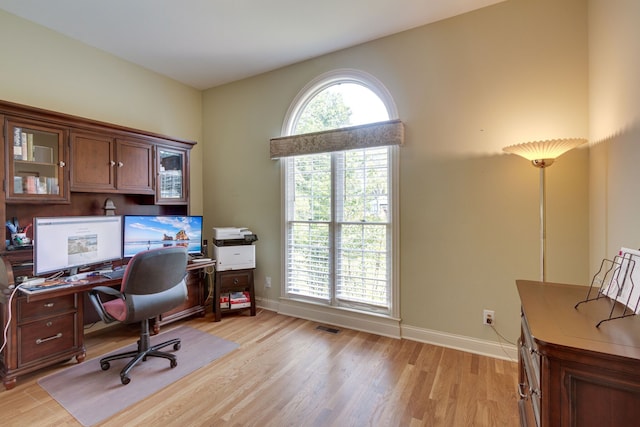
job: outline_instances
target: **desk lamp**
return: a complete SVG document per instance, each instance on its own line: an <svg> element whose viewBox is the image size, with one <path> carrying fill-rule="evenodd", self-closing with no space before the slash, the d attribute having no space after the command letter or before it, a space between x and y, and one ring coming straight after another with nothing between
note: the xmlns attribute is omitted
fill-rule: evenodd
<svg viewBox="0 0 640 427"><path fill-rule="evenodd" d="M530 142L513 145L503 148L503 151L519 155L530 161L534 167L539 168L540 172L540 232L540 281L544 282L546 280L545 263L546 230L545 219L546 215L545 198L545 169L553 164L554 160L568 151L586 142L586 139L555 139L540 141Z"/></svg>

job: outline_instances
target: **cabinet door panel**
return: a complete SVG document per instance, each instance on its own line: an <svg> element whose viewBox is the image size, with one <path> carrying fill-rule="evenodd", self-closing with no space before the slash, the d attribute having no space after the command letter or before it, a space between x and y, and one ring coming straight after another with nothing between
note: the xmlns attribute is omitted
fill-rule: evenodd
<svg viewBox="0 0 640 427"><path fill-rule="evenodd" d="M64 144L68 133L65 129L35 122L29 120L7 119L5 126L7 139L5 144L6 168L6 197L7 201L24 202L29 203L66 202L70 199L65 179L66 163Z"/></svg>
<svg viewBox="0 0 640 427"><path fill-rule="evenodd" d="M117 187L120 191L139 194L154 194L153 181L153 145L148 143L125 140L117 140Z"/></svg>
<svg viewBox="0 0 640 427"><path fill-rule="evenodd" d="M156 204L185 204L188 198L187 194L189 182L188 171L186 165L188 155L187 151L158 146L156 154L156 168L157 172L156 193Z"/></svg>
<svg viewBox="0 0 640 427"><path fill-rule="evenodd" d="M104 135L100 135L73 133L71 137L71 191L115 191L115 164L114 141L111 137Z"/></svg>

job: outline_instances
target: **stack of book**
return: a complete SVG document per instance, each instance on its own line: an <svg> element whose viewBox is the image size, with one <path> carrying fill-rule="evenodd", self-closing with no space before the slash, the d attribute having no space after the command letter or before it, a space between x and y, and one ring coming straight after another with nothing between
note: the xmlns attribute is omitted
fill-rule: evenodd
<svg viewBox="0 0 640 427"><path fill-rule="evenodd" d="M246 308L251 307L251 301L249 292L234 292L221 294L220 299L220 308L225 309L231 309Z"/></svg>

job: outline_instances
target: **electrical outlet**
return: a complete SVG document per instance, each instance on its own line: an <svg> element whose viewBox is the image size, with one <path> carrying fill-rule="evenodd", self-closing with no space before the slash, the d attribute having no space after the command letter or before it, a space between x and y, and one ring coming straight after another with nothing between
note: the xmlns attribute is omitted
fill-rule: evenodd
<svg viewBox="0 0 640 427"><path fill-rule="evenodd" d="M271 288L271 278L270 276L266 276L265 279L265 288Z"/></svg>
<svg viewBox="0 0 640 427"><path fill-rule="evenodd" d="M484 311L483 309L483 324L486 325L493 325L495 321L495 313L493 310L489 310L485 309Z"/></svg>

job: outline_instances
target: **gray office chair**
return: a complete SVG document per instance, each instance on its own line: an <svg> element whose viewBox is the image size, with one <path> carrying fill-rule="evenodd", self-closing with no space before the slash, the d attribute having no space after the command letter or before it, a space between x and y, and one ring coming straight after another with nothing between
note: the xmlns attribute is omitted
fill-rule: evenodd
<svg viewBox="0 0 640 427"><path fill-rule="evenodd" d="M106 286L99 286L89 291L89 298L104 322L109 323L116 321L127 323L141 322L140 338L137 343L137 350L105 357L100 360L102 370L109 370L111 360L133 357L133 358L122 370L120 374L122 385L130 382L129 373L136 364L152 356L169 359L171 368L177 367L177 360L174 354L160 351L160 349L172 345L175 351L180 349L180 339L174 339L150 346L149 320L182 304L188 298L185 280L188 254L185 247L175 246L141 252L132 257L127 266L123 276L120 291ZM104 295L116 297L108 301Z"/></svg>

